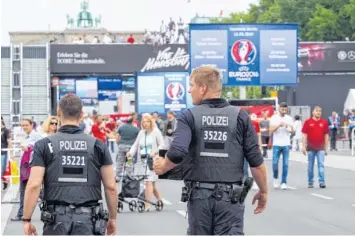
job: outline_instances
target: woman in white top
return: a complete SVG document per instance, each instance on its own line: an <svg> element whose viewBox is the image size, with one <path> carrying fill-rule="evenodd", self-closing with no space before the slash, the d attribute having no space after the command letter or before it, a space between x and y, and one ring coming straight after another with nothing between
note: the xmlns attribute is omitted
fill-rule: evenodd
<svg viewBox="0 0 355 236"><path fill-rule="evenodd" d="M59 128L58 127L59 119L57 117L53 116L49 116L47 120L42 124L42 128L43 134L42 132L42 137L46 137L53 134L57 132Z"/></svg>
<svg viewBox="0 0 355 236"><path fill-rule="evenodd" d="M138 155L137 163L142 163L142 165L148 176L146 180L145 191L145 198L148 202L151 200L153 193L157 200L161 200L161 196L157 189L156 182L158 177L152 169L151 171L147 162L152 162L154 157L157 157L159 154L159 149L163 147L164 142L163 137L159 129L155 127L155 122L153 118L150 114L143 114L141 125L142 129L139 133L134 144L132 146L130 150L127 154L127 158L132 158L137 152ZM146 202L145 205L145 211L150 211L150 204Z"/></svg>

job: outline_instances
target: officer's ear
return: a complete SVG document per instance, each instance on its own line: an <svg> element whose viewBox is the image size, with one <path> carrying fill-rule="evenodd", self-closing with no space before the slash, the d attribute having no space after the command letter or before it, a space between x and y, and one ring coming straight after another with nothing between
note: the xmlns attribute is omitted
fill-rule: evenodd
<svg viewBox="0 0 355 236"><path fill-rule="evenodd" d="M84 112L82 110L80 113L80 119L78 120L82 121L84 116Z"/></svg>
<svg viewBox="0 0 355 236"><path fill-rule="evenodd" d="M201 84L200 87L200 94L202 95L206 94L207 90L208 90L208 86L205 84Z"/></svg>
<svg viewBox="0 0 355 236"><path fill-rule="evenodd" d="M61 117L62 114L60 113L62 113L60 108L58 106L57 111L57 115L60 119Z"/></svg>

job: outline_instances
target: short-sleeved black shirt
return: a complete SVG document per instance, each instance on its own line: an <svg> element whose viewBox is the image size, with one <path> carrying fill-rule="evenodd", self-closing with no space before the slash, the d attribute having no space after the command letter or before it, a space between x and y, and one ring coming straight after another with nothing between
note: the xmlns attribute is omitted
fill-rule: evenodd
<svg viewBox="0 0 355 236"><path fill-rule="evenodd" d="M35 143L33 154L31 162L31 167L38 166L47 167L51 163L53 158L53 154L51 153L48 145L50 142L48 138L43 138ZM94 147L95 149L94 153L96 158L97 157L101 166L106 165L111 165L113 164L112 160L111 155L106 145L100 140L96 139L96 142ZM58 132L70 134L84 133L78 126L69 125L65 125L60 128Z"/></svg>
<svg viewBox="0 0 355 236"><path fill-rule="evenodd" d="M258 144L258 138L250 118L246 111L240 110L238 117L236 117L237 121L237 131L236 138L240 144L243 148L244 156L252 168L253 167L257 167L263 164L264 160L260 151L260 148ZM177 127L174 134L174 138L170 147L167 153L167 157L168 157L170 161L176 164L180 163L183 159L187 157L194 131L194 118L191 111L187 108L177 119ZM224 99L205 99L201 104L207 105L212 108L222 108L230 104Z"/></svg>

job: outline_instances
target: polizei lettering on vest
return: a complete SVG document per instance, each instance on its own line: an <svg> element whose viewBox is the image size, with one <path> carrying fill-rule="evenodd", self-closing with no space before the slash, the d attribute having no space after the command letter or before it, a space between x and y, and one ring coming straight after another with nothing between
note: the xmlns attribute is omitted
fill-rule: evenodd
<svg viewBox="0 0 355 236"><path fill-rule="evenodd" d="M61 141L59 142L60 150L71 151L86 151L87 149L87 142L85 141Z"/></svg>
<svg viewBox="0 0 355 236"><path fill-rule="evenodd" d="M226 116L213 116L203 115L202 118L202 125L205 126L228 126L228 117Z"/></svg>

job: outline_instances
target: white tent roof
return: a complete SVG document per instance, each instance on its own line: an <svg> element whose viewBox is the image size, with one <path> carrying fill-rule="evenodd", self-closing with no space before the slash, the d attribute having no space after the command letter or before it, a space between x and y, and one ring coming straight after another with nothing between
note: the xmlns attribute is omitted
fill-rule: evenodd
<svg viewBox="0 0 355 236"><path fill-rule="evenodd" d="M355 109L355 89L350 89L344 104L344 114L346 110L350 110Z"/></svg>

